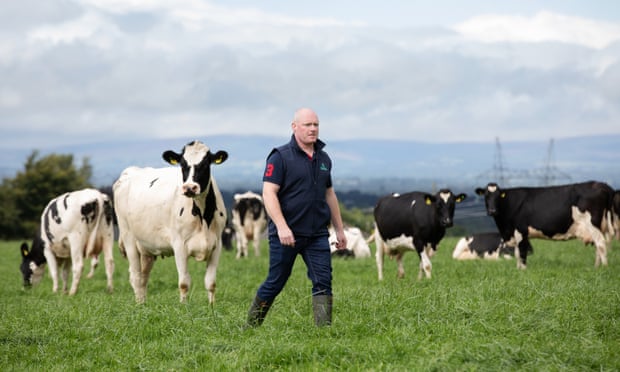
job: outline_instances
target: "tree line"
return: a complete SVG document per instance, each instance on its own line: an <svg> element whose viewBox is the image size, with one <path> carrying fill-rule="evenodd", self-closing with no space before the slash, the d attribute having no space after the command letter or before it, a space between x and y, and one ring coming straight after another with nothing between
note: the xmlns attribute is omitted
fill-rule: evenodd
<svg viewBox="0 0 620 372"><path fill-rule="evenodd" d="M52 154L41 157L38 151L34 150L27 158L23 170L18 172L13 178L4 178L0 186L0 239L30 238L34 236L39 224L42 211L51 199L68 191L92 187L91 181L93 169L88 158L83 158L79 166L75 165L73 155L67 154Z"/></svg>

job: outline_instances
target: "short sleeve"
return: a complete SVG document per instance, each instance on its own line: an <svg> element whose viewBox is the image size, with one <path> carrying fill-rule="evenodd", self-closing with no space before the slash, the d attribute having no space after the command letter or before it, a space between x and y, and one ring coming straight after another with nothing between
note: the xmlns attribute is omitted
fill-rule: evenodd
<svg viewBox="0 0 620 372"><path fill-rule="evenodd" d="M265 181L279 185L282 185L284 174L283 161L281 155L278 151L272 151L267 159L265 168L263 176L263 181Z"/></svg>

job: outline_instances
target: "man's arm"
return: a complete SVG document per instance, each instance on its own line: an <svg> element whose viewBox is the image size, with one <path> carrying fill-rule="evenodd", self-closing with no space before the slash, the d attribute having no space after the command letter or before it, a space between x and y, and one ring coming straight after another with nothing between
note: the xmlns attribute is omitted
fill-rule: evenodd
<svg viewBox="0 0 620 372"><path fill-rule="evenodd" d="M346 237L344 233L344 228L337 197L333 187L331 187L326 190L326 201L330 209L331 215L331 221L334 228L336 232L337 241L336 248L341 249L345 249L347 245L347 241Z"/></svg>
<svg viewBox="0 0 620 372"><path fill-rule="evenodd" d="M295 239L283 215L277 193L281 187L277 184L265 181L263 184L263 190L262 195L265 208L268 214L276 227L281 245L294 246L295 242Z"/></svg>

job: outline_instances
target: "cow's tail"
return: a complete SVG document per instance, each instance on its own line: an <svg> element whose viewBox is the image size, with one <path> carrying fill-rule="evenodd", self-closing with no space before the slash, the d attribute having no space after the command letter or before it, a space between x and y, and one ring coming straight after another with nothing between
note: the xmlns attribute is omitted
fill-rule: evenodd
<svg viewBox="0 0 620 372"><path fill-rule="evenodd" d="M95 224L92 230L90 231L86 248L85 253L85 257L90 257L93 252L95 248L96 241L99 234L98 233L99 227L103 218L105 218L104 213L104 201L102 197L98 196L96 200L97 201L96 205L95 218Z"/></svg>
<svg viewBox="0 0 620 372"><path fill-rule="evenodd" d="M607 231L604 235L607 242L610 242L612 238L616 235L615 227L614 214L612 210L606 210L606 218L605 218L607 225Z"/></svg>
<svg viewBox="0 0 620 372"><path fill-rule="evenodd" d="M376 226L375 229L373 231L366 240L366 243L369 244L370 244L374 241L376 241L376 237L375 239L376 233Z"/></svg>

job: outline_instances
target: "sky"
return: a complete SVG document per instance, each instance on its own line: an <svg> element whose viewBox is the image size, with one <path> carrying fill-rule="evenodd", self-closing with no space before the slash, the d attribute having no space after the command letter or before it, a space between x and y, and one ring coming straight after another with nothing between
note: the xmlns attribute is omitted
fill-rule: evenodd
<svg viewBox="0 0 620 372"><path fill-rule="evenodd" d="M0 149L61 147L76 144L115 140L183 138L208 140L209 135L228 134L288 136L293 112L300 107L315 108L321 121L321 139L402 139L431 142L526 141L620 133L620 6L616 0L499 1L411 0L276 1L126 0L23 0L2 2L0 14Z"/></svg>

